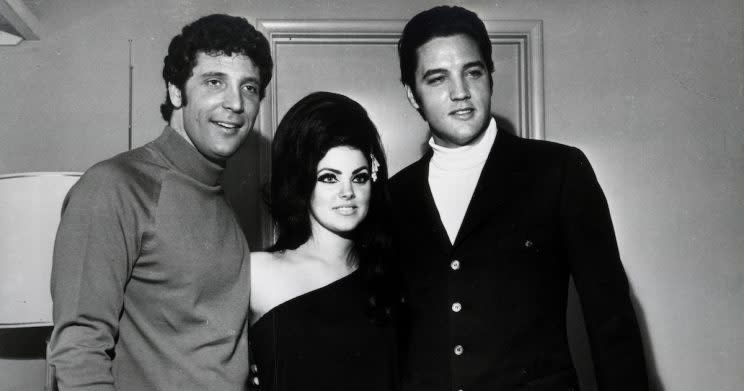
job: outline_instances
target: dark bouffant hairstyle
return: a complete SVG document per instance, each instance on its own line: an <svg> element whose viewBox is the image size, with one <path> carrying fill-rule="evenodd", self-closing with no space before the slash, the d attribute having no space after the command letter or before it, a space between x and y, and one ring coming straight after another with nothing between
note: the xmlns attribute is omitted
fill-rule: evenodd
<svg viewBox="0 0 744 391"><path fill-rule="evenodd" d="M474 40L489 72L489 80L494 68L492 57L492 46L487 31L483 22L475 13L459 6L438 6L415 15L406 25L397 46L401 73L401 83L415 88L415 72L417 65L417 49L434 38L463 34Z"/></svg>
<svg viewBox="0 0 744 391"><path fill-rule="evenodd" d="M273 68L269 45L265 37L252 26L245 18L221 14L214 14L203 17L184 27L180 35L175 36L170 43L168 53L164 59L164 65L162 73L166 86L166 93L165 102L159 107L164 120L169 121L174 108L167 91L168 83L172 84L182 91L196 64L197 53L201 52L211 55L228 55L239 54L248 56L259 69L260 83L260 98L264 96L266 87L271 80ZM187 97L183 93L183 103L185 106Z"/></svg>
<svg viewBox="0 0 744 391"><path fill-rule="evenodd" d="M388 175L385 156L376 127L360 104L344 95L328 92L315 92L298 101L285 115L278 126L272 145L272 171L269 195L269 207L276 227L277 241L268 251L280 251L297 248L308 240L311 234L310 211L310 200L316 184L317 166L330 149L340 146L350 147L361 151L372 169L372 155L379 165L375 179L372 183L370 202L367 216L351 235L354 242L351 261L356 263L370 285L371 291L369 306L371 318L378 321L387 319L396 296L390 276L392 257L390 203L387 187Z"/></svg>

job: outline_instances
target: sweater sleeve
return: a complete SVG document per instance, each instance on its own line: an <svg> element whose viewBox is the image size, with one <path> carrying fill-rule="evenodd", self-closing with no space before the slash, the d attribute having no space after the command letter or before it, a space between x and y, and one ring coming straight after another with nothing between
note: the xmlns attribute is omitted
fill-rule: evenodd
<svg viewBox="0 0 744 391"><path fill-rule="evenodd" d="M574 147L565 162L565 170L561 200L561 227L565 249L582 306L593 358L599 390L646 390L648 385L641 339L636 317L631 301L627 278L621 262L607 202L590 164L585 155Z"/></svg>
<svg viewBox="0 0 744 391"><path fill-rule="evenodd" d="M54 328L49 346L48 360L55 368L59 390L115 390L111 361L113 355L120 314L123 306L124 289L132 268L139 240L132 213L133 206L126 192L126 179L119 178L111 172L94 168L87 172L68 194L63 207L62 216L55 241L51 282Z"/></svg>

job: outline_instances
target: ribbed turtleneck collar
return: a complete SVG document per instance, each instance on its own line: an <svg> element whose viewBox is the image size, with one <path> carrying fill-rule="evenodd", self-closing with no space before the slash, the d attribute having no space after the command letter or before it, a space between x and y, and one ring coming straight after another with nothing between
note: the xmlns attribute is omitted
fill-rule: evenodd
<svg viewBox="0 0 744 391"><path fill-rule="evenodd" d="M218 164L211 161L206 158L193 146L173 129L166 125L161 135L154 141L154 145L160 150L166 159L173 165L175 169L192 178L208 186L216 186L220 184L224 168Z"/></svg>
<svg viewBox="0 0 744 391"><path fill-rule="evenodd" d="M433 148L433 153L430 164L442 171L459 170L465 170L482 167L487 159L496 136L497 131L495 119L491 118L490 122L482 137L475 143L459 147L449 148L435 144L433 137L429 139L429 145Z"/></svg>

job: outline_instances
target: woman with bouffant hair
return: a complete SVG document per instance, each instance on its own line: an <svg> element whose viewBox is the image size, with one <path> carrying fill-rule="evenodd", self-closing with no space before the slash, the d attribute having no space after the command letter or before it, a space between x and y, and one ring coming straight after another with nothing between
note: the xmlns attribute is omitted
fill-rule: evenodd
<svg viewBox="0 0 744 391"><path fill-rule="evenodd" d="M398 294L391 250L387 165L377 130L362 106L346 96L328 92L315 92L300 100L287 113L277 128L272 147L272 177L268 199L277 234L276 243L267 251L252 254L251 323L250 337L258 374L253 380L263 391L316 389L331 390L388 390L396 388L395 329L393 321Z"/></svg>

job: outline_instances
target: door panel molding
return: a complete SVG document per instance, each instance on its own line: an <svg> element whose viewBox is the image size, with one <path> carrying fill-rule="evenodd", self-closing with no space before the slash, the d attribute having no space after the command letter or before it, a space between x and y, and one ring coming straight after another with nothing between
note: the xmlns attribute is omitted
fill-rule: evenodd
<svg viewBox="0 0 744 391"><path fill-rule="evenodd" d="M291 57L279 58L280 48L284 45L389 45L396 46L401 33L407 21L403 20L257 20L257 27L268 39L274 64L274 76L268 86L257 123L261 136L269 142L262 143L258 153L259 176L268 181L271 167L271 140L280 119L278 101L279 85L277 64L287 61L292 61ZM514 119L514 130L522 137L544 139L544 100L543 77L542 36L542 20L484 20L485 25L493 45L510 45L516 47L518 68L517 75L517 97L518 113ZM270 217L265 209L259 213L262 244L265 246L273 242L273 231Z"/></svg>

